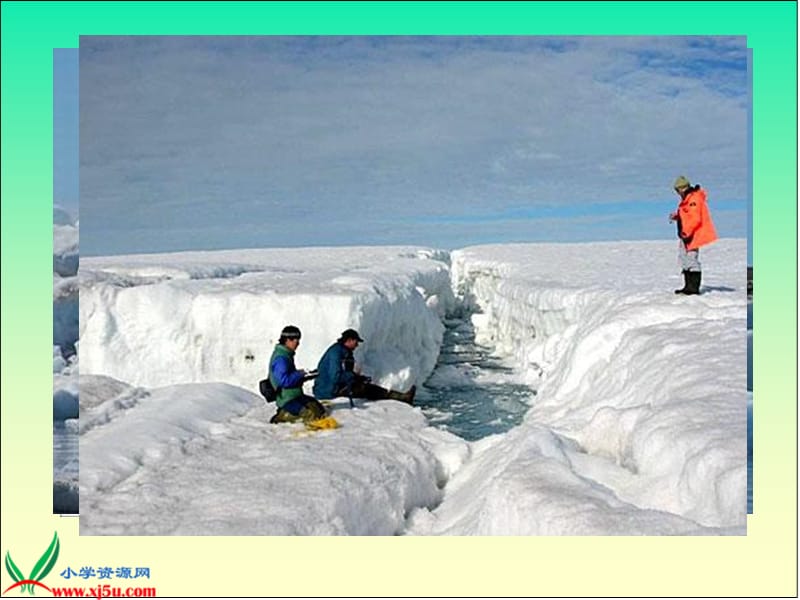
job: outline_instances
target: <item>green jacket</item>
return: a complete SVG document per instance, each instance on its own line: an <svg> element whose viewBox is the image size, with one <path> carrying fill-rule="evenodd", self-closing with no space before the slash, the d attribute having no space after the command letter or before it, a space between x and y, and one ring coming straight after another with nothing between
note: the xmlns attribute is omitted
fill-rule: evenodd
<svg viewBox="0 0 800 600"><path fill-rule="evenodd" d="M269 377L270 381L277 392L276 405L281 408L290 401L303 395L303 386L304 374L296 369L294 361L294 352L281 344L277 344L269 361Z"/></svg>

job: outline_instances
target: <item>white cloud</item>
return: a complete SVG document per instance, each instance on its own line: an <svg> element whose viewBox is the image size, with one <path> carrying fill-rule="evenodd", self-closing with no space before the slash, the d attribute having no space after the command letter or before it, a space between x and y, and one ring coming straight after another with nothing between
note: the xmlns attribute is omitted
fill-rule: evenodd
<svg viewBox="0 0 800 600"><path fill-rule="evenodd" d="M202 231L208 227L228 229L231 247L254 245L259 238L240 239L250 225L263 223L266 234L308 224L301 242L313 245L318 231L354 223L366 234L388 215L403 219L470 209L497 210L521 203L560 204L633 200L671 202L670 182L680 172L707 185L715 199L747 198L746 51L744 38L147 38L82 38L81 43L81 205L85 251L93 254L115 251L98 240L104 235L124 246L127 230L151 231L144 238L157 240L178 227L198 232L181 246L203 248ZM138 251L129 244L119 251Z"/></svg>

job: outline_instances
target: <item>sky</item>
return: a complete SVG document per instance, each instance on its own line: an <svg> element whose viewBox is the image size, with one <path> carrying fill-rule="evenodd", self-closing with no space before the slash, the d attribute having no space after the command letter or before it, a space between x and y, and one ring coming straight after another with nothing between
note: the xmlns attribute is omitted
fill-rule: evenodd
<svg viewBox="0 0 800 600"><path fill-rule="evenodd" d="M81 37L79 50L81 251L85 256L201 249L346 245L416 244L449 249L481 243L663 239L675 236L667 217L678 201L671 184L679 174L706 187L716 225L723 237L746 237L749 194L747 49L745 37Z"/></svg>
<svg viewBox="0 0 800 600"><path fill-rule="evenodd" d="M54 203L63 207L74 215L78 212L79 184L79 99L78 52L71 49L55 49L53 57L54 63L53 70L54 74L53 133L54 152L53 157L53 169Z"/></svg>

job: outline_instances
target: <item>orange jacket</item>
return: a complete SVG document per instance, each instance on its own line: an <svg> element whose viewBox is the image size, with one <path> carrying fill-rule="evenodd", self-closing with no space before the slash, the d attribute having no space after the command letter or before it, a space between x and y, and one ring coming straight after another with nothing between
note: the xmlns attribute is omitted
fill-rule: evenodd
<svg viewBox="0 0 800 600"><path fill-rule="evenodd" d="M689 241L686 245L686 250L693 250L716 241L718 237L706 202L706 192L698 186L683 198L679 204L677 215L680 222L681 238Z"/></svg>

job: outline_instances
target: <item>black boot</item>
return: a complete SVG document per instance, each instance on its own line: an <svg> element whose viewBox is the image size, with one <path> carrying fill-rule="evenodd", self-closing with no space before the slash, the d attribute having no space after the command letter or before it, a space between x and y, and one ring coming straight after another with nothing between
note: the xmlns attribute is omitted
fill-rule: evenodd
<svg viewBox="0 0 800 600"><path fill-rule="evenodd" d="M388 392L388 398L400 401L413 406L416 389L416 386L412 386L407 393L398 392L393 390Z"/></svg>
<svg viewBox="0 0 800 600"><path fill-rule="evenodd" d="M686 294L696 295L700 294L701 276L701 271L693 272L689 271L687 277L688 275L688 282Z"/></svg>
<svg viewBox="0 0 800 600"><path fill-rule="evenodd" d="M270 420L270 424L288 423L292 423L301 420L301 416L292 414L288 411L281 408L276 413Z"/></svg>
<svg viewBox="0 0 800 600"><path fill-rule="evenodd" d="M683 271L685 284L683 289L675 290L675 294L696 295L700 294L701 272Z"/></svg>
<svg viewBox="0 0 800 600"><path fill-rule="evenodd" d="M682 289L678 289L674 290L674 294L686 294L691 293L688 291L689 285L689 276L690 272L686 270L683 270L682 273L684 281L684 286Z"/></svg>
<svg viewBox="0 0 800 600"><path fill-rule="evenodd" d="M408 404L413 406L414 404L415 395L416 391L416 385L412 385L412 386L406 394L406 401Z"/></svg>

